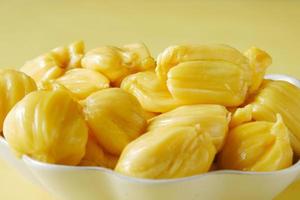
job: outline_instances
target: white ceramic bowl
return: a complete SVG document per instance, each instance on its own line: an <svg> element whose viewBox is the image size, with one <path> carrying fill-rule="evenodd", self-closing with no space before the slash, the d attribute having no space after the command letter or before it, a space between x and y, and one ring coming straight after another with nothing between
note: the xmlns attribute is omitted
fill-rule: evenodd
<svg viewBox="0 0 300 200"><path fill-rule="evenodd" d="M111 170L99 167L77 167L47 164L36 161L26 156L21 159L17 159L10 151L7 142L2 138L0 138L0 156L15 167L32 182L43 187L55 196L64 200L197 200L201 199L206 200L232 200L241 199L246 200L261 199L271 199L283 190L300 176L300 161L288 168L283 170L272 172L248 172L229 170L221 170L179 179L159 180L150 180L134 178L121 175ZM287 75L266 75L267 79L285 80L299 87L300 87L300 81Z"/></svg>

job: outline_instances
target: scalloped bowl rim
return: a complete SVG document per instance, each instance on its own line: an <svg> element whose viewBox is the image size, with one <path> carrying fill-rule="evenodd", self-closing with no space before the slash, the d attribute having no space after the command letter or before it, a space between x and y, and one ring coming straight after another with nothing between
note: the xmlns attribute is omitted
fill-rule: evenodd
<svg viewBox="0 0 300 200"><path fill-rule="evenodd" d="M127 176L114 171L110 169L98 166L73 166L53 164L42 162L34 159L26 155L22 155L22 159L25 163L49 170L65 170L63 171L76 170L99 171L107 174L112 175L130 182L138 182L146 184L155 184L172 183L189 181L207 176L219 174L249 175L270 176L277 174L285 174L295 170L299 170L300 166L300 159L295 163L291 166L287 168L275 171L269 172L258 172L235 170L221 170L211 171L204 173L187 177L166 179L150 179L134 177ZM278 80L286 81L300 88L300 80L291 76L283 74L269 74L265 76L265 79ZM4 137L0 136L0 143L4 144L9 148L8 144Z"/></svg>

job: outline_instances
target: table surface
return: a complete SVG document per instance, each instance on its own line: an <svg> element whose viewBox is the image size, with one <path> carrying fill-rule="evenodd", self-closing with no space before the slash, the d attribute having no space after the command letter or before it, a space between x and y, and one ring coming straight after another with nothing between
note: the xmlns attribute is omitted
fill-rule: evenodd
<svg viewBox="0 0 300 200"><path fill-rule="evenodd" d="M268 73L284 73L300 78L300 1L281 1L277 0L255 1L191 1L168 0L163 2L156 0L146 2L138 1L98 1L94 0L76 1L66 1L50 0L46 1L30 0L25 1L7 0L0 0L0 67L19 67L26 61L54 47L67 44L78 39L83 39L88 49L107 44L118 45L140 41L145 42L155 56L169 45L180 43L222 43L229 44L243 51L252 46L256 46L268 51L273 56L273 65L268 69ZM15 200L25 199L34 200L55 200L49 194L32 185L0 159L0 199ZM291 200L300 198L300 181L291 186L276 198L276 200Z"/></svg>

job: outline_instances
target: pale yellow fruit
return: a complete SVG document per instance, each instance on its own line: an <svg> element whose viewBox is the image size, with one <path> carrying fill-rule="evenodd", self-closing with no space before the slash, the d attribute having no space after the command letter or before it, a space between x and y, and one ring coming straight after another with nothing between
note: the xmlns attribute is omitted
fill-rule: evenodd
<svg viewBox="0 0 300 200"><path fill-rule="evenodd" d="M249 93L252 93L256 91L260 86L263 80L267 67L271 65L272 61L272 59L268 53L258 48L254 47L252 47L245 52L245 56L249 59L250 67L252 71L252 81L251 85L249 89Z"/></svg>
<svg viewBox="0 0 300 200"><path fill-rule="evenodd" d="M68 71L62 76L55 80L55 82L62 84L64 86L72 92L74 97L75 97L80 100L80 99L84 99L92 93L102 89L110 87L109 86L109 80L105 76L98 72L93 70L81 68L76 68L78 69L72 69Z"/></svg>
<svg viewBox="0 0 300 200"><path fill-rule="evenodd" d="M77 165L84 155L88 136L88 128L83 118L78 104L70 97L68 93L62 90L57 90L53 91L38 91L32 92L19 101L15 106L8 114L4 122L3 133L10 147L16 152L18 156L27 155L37 160L50 163L73 165Z"/></svg>
<svg viewBox="0 0 300 200"><path fill-rule="evenodd" d="M246 80L245 82L246 76L244 69L237 65L226 61L192 61L181 63L173 67L168 73L167 86L173 97L187 104L218 104L226 106L236 106L240 105L244 102L248 89L248 84Z"/></svg>
<svg viewBox="0 0 300 200"><path fill-rule="evenodd" d="M222 147L228 130L228 124L230 120L230 114L225 107L218 105L202 105L195 105L185 106L179 107L171 111L164 113L153 118L149 121L148 130L154 130L159 128L163 128L187 126L191 126L194 127L197 123L201 131L207 133L211 137L212 141L215 146L218 152Z"/></svg>
<svg viewBox="0 0 300 200"><path fill-rule="evenodd" d="M40 82L58 78L60 76L67 70L73 68L80 67L81 59L83 55L84 51L84 44L81 40L73 43L67 47L58 47L54 49L49 52L35 58L25 63L20 69L21 71L25 73L31 77L40 85Z"/></svg>
<svg viewBox="0 0 300 200"><path fill-rule="evenodd" d="M36 90L36 85L33 79L30 78L30 77L23 73L15 70L7 69L0 69L0 133L2 132L3 124L3 122L7 114L17 102L21 100L24 96L33 91Z"/></svg>
<svg viewBox="0 0 300 200"><path fill-rule="evenodd" d="M283 81L270 81L268 80L263 83L261 88L258 93L253 99L255 99L250 103L253 107L253 111L252 115L254 120L263 120L275 122L276 118L276 114L280 113L286 125L289 129L291 133L290 138L293 149L298 156L300 156L300 114L300 106L299 102L300 96L300 89L293 85L287 82Z"/></svg>
<svg viewBox="0 0 300 200"><path fill-rule="evenodd" d="M210 168L216 153L216 150L210 139L210 136L195 127L187 126L182 126L180 127L172 127L157 129L146 133L129 144L123 151L115 169L116 171L125 175L143 178L156 179L176 178L190 176L207 172Z"/></svg>
<svg viewBox="0 0 300 200"><path fill-rule="evenodd" d="M92 94L82 103L87 122L91 130L97 139L97 141L107 152L115 155L119 155L122 151L125 146L131 141L140 135L146 128L147 123L144 112L141 106L135 97L130 94L119 88L109 88L98 91Z"/></svg>
<svg viewBox="0 0 300 200"><path fill-rule="evenodd" d="M86 147L86 151L84 156L79 164L81 166L97 166L104 167L112 169L114 168L117 162L118 158L115 156L113 156L105 152L101 146L98 143L96 139L90 133Z"/></svg>
<svg viewBox="0 0 300 200"><path fill-rule="evenodd" d="M230 131L226 140L226 142L219 156L219 167L226 169L231 169L249 171L272 171L286 168L292 165L293 153L289 139L289 131L278 114L276 122L257 121L245 123L237 126Z"/></svg>
<svg viewBox="0 0 300 200"><path fill-rule="evenodd" d="M166 112L175 108L181 105L180 101L173 98L169 92L165 84L158 79L154 71L148 71L146 72L141 72L127 76L122 82L121 87L123 89L135 96L137 98L144 109L150 112Z"/></svg>
<svg viewBox="0 0 300 200"><path fill-rule="evenodd" d="M144 71L154 69L155 65L155 62L147 48L143 43L137 43L135 44L126 45L120 48L111 46L105 46L94 49L86 53L86 54L82 60L82 66L85 68L93 69L100 72L110 79L111 82L115 85L119 85L124 77L130 74L135 73L140 71Z"/></svg>

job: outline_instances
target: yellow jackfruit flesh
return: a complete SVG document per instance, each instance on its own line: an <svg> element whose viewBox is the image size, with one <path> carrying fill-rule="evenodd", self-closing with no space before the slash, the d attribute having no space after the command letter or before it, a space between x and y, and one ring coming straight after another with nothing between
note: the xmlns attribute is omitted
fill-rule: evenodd
<svg viewBox="0 0 300 200"><path fill-rule="evenodd" d="M69 90L63 85L59 83L54 80L49 80L51 81L45 81L40 84L39 89L40 90L54 91L57 90L63 90L68 93L69 93L70 97L71 96L74 94L69 91L71 90Z"/></svg>
<svg viewBox="0 0 300 200"><path fill-rule="evenodd" d="M122 151L125 146L131 141L140 135L146 128L147 123L144 112L141 106L135 97L130 94L119 88L109 88L101 90L90 95L83 103L84 111L87 122L91 130L97 139L97 142L103 147L105 151L114 155L119 155Z"/></svg>
<svg viewBox="0 0 300 200"><path fill-rule="evenodd" d="M77 41L73 43L72 43L68 46L58 47L50 51L51 54L55 59L58 63L60 67L64 68L67 70L69 70L73 68L77 68L81 67L81 60L84 54L84 42L82 41Z"/></svg>
<svg viewBox="0 0 300 200"><path fill-rule="evenodd" d="M60 67L54 57L49 53L48 53L27 62L20 68L20 70L35 80L37 84L40 84L40 82L48 80L54 79L60 76L64 73L64 69Z"/></svg>
<svg viewBox="0 0 300 200"><path fill-rule="evenodd" d="M186 104L198 104L202 103L207 104L220 104L226 106L237 106L243 103L252 80L252 72L249 65L249 60L237 50L231 47L224 45L177 45L168 48L158 56L156 71L157 76L162 80L167 82L167 86L173 97L182 101Z"/></svg>
<svg viewBox="0 0 300 200"><path fill-rule="evenodd" d="M24 96L33 91L36 90L36 85L33 79L30 78L30 77L23 73L15 70L7 69L0 69L0 133L2 132L3 124L3 122L7 114L13 107L17 102L21 100Z"/></svg>
<svg viewBox="0 0 300 200"><path fill-rule="evenodd" d="M135 96L139 101L142 106L146 111L153 112L166 112L175 108L181 105L180 101L173 98L169 92L165 84L158 79L154 71L147 71L145 72L141 72L127 76L122 82L121 87L123 89Z"/></svg>
<svg viewBox="0 0 300 200"><path fill-rule="evenodd" d="M299 117L300 110L300 106L299 102L300 96L300 89L293 85L287 82L283 81L275 81L267 80L263 82L262 86L257 95L253 98L254 100L250 103L253 107L252 111L252 115L254 120L262 120L274 122L276 119L276 114L279 113L282 117L286 125L290 131L290 138L293 149L298 156L300 156L300 115Z"/></svg>
<svg viewBox="0 0 300 200"><path fill-rule="evenodd" d="M78 67L80 66L80 62L84 52L84 45L82 41L81 41L70 44L68 47L58 47L54 49L49 52L44 54L25 63L19 70L23 72L34 79L39 85L40 82L58 78L60 76L67 70L71 68Z"/></svg>
<svg viewBox="0 0 300 200"><path fill-rule="evenodd" d="M74 94L75 93L73 93L68 89L66 87L59 83L54 81L55 80L49 80L51 81L47 81L41 82L41 84L39 86L39 90L50 91L62 90L63 91L69 94L70 98L71 97L78 102L81 107L81 100L78 100Z"/></svg>
<svg viewBox="0 0 300 200"><path fill-rule="evenodd" d="M249 122L253 120L253 115L252 117L253 110L253 106L250 104L246 106L241 108L237 108L236 110L232 112L233 114L229 125L230 127L231 128L246 122Z"/></svg>
<svg viewBox="0 0 300 200"><path fill-rule="evenodd" d="M195 127L189 126L183 126L181 127L172 127L157 129L146 133L141 136L127 145L122 153L115 169L118 172L130 176L153 179L176 178L195 175L207 172L210 168L216 153L216 150L210 139L210 136Z"/></svg>
<svg viewBox="0 0 300 200"><path fill-rule="evenodd" d="M273 61L268 53L255 47L248 49L244 54L227 45L175 45L167 48L157 57L157 65L144 43L131 44L120 47L104 46L91 50L85 54L83 41L79 41L66 46L58 47L26 63L21 67L20 72L12 70L0 70L0 130L17 156L27 155L42 162L70 165L107 167L123 174L136 177L154 179L177 178L194 175L217 169L230 169L252 171L272 171L292 166L293 152L300 157L300 117L296 117L300 111L300 89L286 82L264 80L266 69Z"/></svg>
<svg viewBox="0 0 300 200"><path fill-rule="evenodd" d="M68 64L67 66L67 70L74 68L77 68L81 67L81 59L83 58L85 51L85 46L83 41L75 41L77 42L72 43L68 46L69 58Z"/></svg>
<svg viewBox="0 0 300 200"><path fill-rule="evenodd" d="M140 71L144 71L154 69L155 65L155 61L151 56L146 46L141 43L126 45L120 48L111 46L105 46L98 48L92 50L86 53L86 54L82 60L82 67L92 69L100 72L110 79L113 84L118 86L121 82L124 77L130 74L135 73Z"/></svg>
<svg viewBox="0 0 300 200"><path fill-rule="evenodd" d="M72 69L68 71L62 76L55 80L55 82L62 84L64 86L72 92L74 97L75 97L80 100L80 99L84 99L92 93L102 89L110 87L109 86L109 81L105 76L98 72L93 70L81 68L76 68L78 69Z"/></svg>
<svg viewBox="0 0 300 200"><path fill-rule="evenodd" d="M156 71L158 78L166 83L171 95L185 104L218 104L230 107L238 106L244 103L247 94L255 92L259 87L264 75L266 69L271 63L271 57L265 52L257 48L250 48L244 55L234 48L224 45L176 45L168 48L158 56Z"/></svg>
<svg viewBox="0 0 300 200"><path fill-rule="evenodd" d="M197 123L199 126L201 131L207 133L211 137L212 141L215 146L218 152L222 147L228 130L228 124L230 120L230 114L225 107L218 105L206 105L197 105L183 106L157 116L157 117L152 118L149 122L148 130L151 131L160 128L178 127L185 126L195 126Z"/></svg>
<svg viewBox="0 0 300 200"><path fill-rule="evenodd" d="M84 156L79 164L81 166L98 166L114 169L117 162L118 158L105 152L102 147L98 144L96 138L91 134L90 133L86 147L85 155Z"/></svg>
<svg viewBox="0 0 300 200"><path fill-rule="evenodd" d="M156 72L159 78L163 80L167 80L168 73L170 69L181 63L192 61L221 61L228 62L241 67L248 75L250 75L249 62L246 57L242 55L239 51L229 46L225 45L214 45L177 45L171 46L166 49L158 56L157 63ZM250 78L246 76L245 78Z"/></svg>
<svg viewBox="0 0 300 200"><path fill-rule="evenodd" d="M219 156L218 163L222 169L230 169L250 171L271 171L283 169L288 167L292 164L293 154L289 138L289 131L278 114L276 122L258 121L250 122L239 125L234 128L229 132L224 146Z"/></svg>
<svg viewBox="0 0 300 200"><path fill-rule="evenodd" d="M262 50L255 47L252 47L245 52L245 56L249 59L250 67L252 71L252 81L251 85L249 89L249 93L252 93L256 91L260 86L263 80L267 67L272 64L272 59L268 53Z"/></svg>
<svg viewBox="0 0 300 200"><path fill-rule="evenodd" d="M15 106L8 114L4 122L3 131L5 138L12 149L16 152L18 156L27 155L37 160L50 163L73 165L78 165L84 154L88 136L88 129L78 104L70 97L68 93L62 90L57 90L53 91L38 91L32 92L19 101Z"/></svg>
<svg viewBox="0 0 300 200"><path fill-rule="evenodd" d="M155 61L153 57L152 58L150 52L148 49L143 43L135 43L131 44L123 45L121 49L126 52L129 58L130 59L126 58L127 56L124 57L124 61L126 61L126 63L131 63L132 69L130 69L130 72L133 73L143 71L154 70L155 66Z"/></svg>
<svg viewBox="0 0 300 200"><path fill-rule="evenodd" d="M245 80L245 72L241 67L232 63L223 61L192 61L181 63L172 68L168 73L167 87L174 98L181 100L186 104L218 104L226 106L238 106L244 102L248 88L248 84Z"/></svg>

